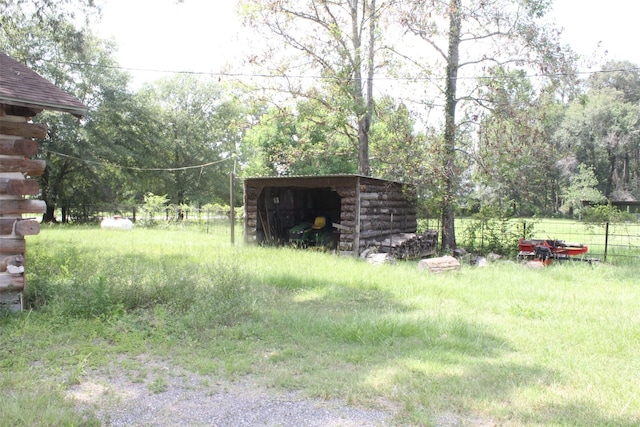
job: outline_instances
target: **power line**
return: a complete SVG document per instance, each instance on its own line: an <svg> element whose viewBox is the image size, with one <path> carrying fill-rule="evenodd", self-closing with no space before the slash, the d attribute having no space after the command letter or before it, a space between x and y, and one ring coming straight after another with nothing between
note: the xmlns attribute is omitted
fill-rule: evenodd
<svg viewBox="0 0 640 427"><path fill-rule="evenodd" d="M61 61L57 61L57 63L78 66L85 66L106 69L112 69L133 72L144 72L170 74L191 75L208 76L220 78L257 78L280 79L321 80L337 80L341 78L332 76L292 75L283 74L279 75L259 73L236 73L201 71L177 70L150 69L116 66L103 65L88 63ZM632 67L618 69L586 71L578 71L571 73L539 73L527 75L527 77L563 77L575 75L586 75L601 74L619 72L627 72L640 71L640 67ZM392 81L411 81L446 80L445 76L440 77L426 76L409 76L407 77L379 77L375 80ZM504 79L511 77L509 76L501 76L477 75L475 76L458 76L456 80Z"/></svg>
<svg viewBox="0 0 640 427"><path fill-rule="evenodd" d="M197 165L171 168L145 168L129 166L123 166L115 164L83 159L69 155L41 148L40 149L41 151L62 157L87 163L100 165L101 166L110 166L125 170L148 171L176 171L194 169L200 169L220 163L234 158L232 157Z"/></svg>

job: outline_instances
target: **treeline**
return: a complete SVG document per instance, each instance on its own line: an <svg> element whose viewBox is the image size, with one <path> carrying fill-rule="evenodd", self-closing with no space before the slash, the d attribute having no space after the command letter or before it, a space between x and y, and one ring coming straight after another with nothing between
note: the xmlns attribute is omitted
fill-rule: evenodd
<svg viewBox="0 0 640 427"><path fill-rule="evenodd" d="M39 179L48 210L42 220L55 221L57 211L63 221L88 219L100 212L144 205L148 194L159 195L178 210L178 219L190 208L230 203L230 173L247 176L363 173L414 184L418 189L421 216L441 218L446 225L454 213L508 216L551 215L581 215L585 205L640 198L640 78L637 65L626 62L610 62L584 80L576 77L577 56L558 42L552 27L537 20L551 7L547 2L497 1L491 9L486 2L452 0L447 2L362 2L361 8L330 9L348 3L314 0L316 15L301 13L306 5L269 7L256 0L246 18L254 31L278 31L290 42L282 51L305 51L304 72L318 78L294 82L290 79L245 80L200 78L192 74L177 74L146 84L134 91L129 88L130 77L114 59L115 46L89 30L99 11L92 0L4 1L0 18L0 49L75 96L89 107L89 113L79 121L69 115L45 112L34 119L48 124L49 136L41 142L38 157L47 161L46 171ZM495 41L496 49L471 59L445 48L465 43L460 27L476 41L491 34L504 35ZM388 43L387 29L405 29L420 56L413 57ZM253 61L261 73L288 72L275 54ZM330 29L324 40L319 32L313 40L290 23L304 16L308 24ZM443 41L440 60L429 62L423 46L436 46ZM242 205L241 180L236 181L234 205ZM456 73L471 63L471 78L459 79ZM501 19L511 24L512 34L490 31L501 29ZM381 75L388 84L373 92L371 85ZM436 15L448 24L443 32L434 30L440 23ZM350 33L355 22L371 25ZM87 18L87 25L79 24L78 13ZM286 89L273 82L287 82Z"/></svg>

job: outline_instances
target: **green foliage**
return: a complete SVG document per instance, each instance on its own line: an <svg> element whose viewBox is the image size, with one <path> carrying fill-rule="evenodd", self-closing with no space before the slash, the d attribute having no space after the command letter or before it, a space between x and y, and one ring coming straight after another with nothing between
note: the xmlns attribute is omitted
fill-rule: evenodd
<svg viewBox="0 0 640 427"><path fill-rule="evenodd" d="M560 154L551 137L562 117L562 107L555 99L551 89L542 90L536 89L523 70L508 72L500 67L490 70L490 76L482 80L481 96L496 106L489 114L482 114L482 124L477 145L474 155L473 180L476 185L472 199L482 206L504 209L508 203L512 206L514 215L525 216L554 212L557 208L556 203L560 172L557 166Z"/></svg>
<svg viewBox="0 0 640 427"><path fill-rule="evenodd" d="M386 96L376 100L376 108L370 134L371 167L373 176L413 184L420 188L421 196L437 194L438 183L442 182L442 177L438 170L437 154L438 138L433 130L429 129L423 132L416 131L417 123L416 117L405 105L390 97Z"/></svg>
<svg viewBox="0 0 640 427"><path fill-rule="evenodd" d="M174 206L203 205L211 201L230 200L229 173L233 170L240 144L248 125L247 112L233 89L210 80L206 80L187 75L177 75L144 86L136 95L138 101L154 112L156 128L152 154L144 161L148 168L157 170L148 171L147 191L166 195ZM183 219L184 213L177 208L177 219ZM241 195L236 191L237 203L241 201Z"/></svg>
<svg viewBox="0 0 640 427"><path fill-rule="evenodd" d="M596 206L584 208L582 212L582 221L596 225L604 226L607 223L621 223L629 221L635 221L637 220L633 214L625 212L621 212L618 208L609 204L605 204Z"/></svg>
<svg viewBox="0 0 640 427"><path fill-rule="evenodd" d="M585 165L581 164L578 167L578 173L571 177L570 184L563 194L564 203L562 207L566 213L571 212L577 217L580 218L587 207L584 202L594 204L601 203L607 199L604 196L598 189L598 180L595 175L594 169Z"/></svg>
<svg viewBox="0 0 640 427"><path fill-rule="evenodd" d="M627 61L610 61L603 65L601 72L591 73L587 82L590 89L594 90L613 89L624 94L624 98L625 102L636 103L640 100L640 73L637 65Z"/></svg>
<svg viewBox="0 0 640 427"><path fill-rule="evenodd" d="M143 205L140 208L140 212L142 217L138 223L142 226L152 226L157 225L157 217L165 217L167 206L169 202L167 195L155 195L152 193L147 193L144 197Z"/></svg>
<svg viewBox="0 0 640 427"><path fill-rule="evenodd" d="M576 165L584 165L592 170L598 184L597 189L607 197L615 199L626 194L640 197L640 190L637 186L640 172L640 157L637 149L640 126L640 107L634 103L626 102L623 93L610 88L595 90L573 102L568 108L564 120L554 135L565 155L564 163L566 180L569 181L575 171Z"/></svg>
<svg viewBox="0 0 640 427"><path fill-rule="evenodd" d="M271 109L262 115L259 123L248 131L243 143L244 155L250 155L251 161L243 170L243 176L298 175L313 175L347 173L354 173L357 169L357 156L354 145L345 136L345 126L344 119L339 112L332 111L318 101L299 101L294 109Z"/></svg>
<svg viewBox="0 0 640 427"><path fill-rule="evenodd" d="M535 232L535 221L521 219L517 219L507 216L495 215L495 212L483 210L470 221L465 221L464 228L459 239L459 245L469 252L485 254L490 253L494 253L511 257L515 257L519 251L519 238L530 238L534 236Z"/></svg>

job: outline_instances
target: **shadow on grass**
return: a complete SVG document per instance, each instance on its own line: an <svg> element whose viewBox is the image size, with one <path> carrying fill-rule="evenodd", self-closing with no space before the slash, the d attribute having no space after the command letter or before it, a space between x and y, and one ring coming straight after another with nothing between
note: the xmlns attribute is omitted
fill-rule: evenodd
<svg viewBox="0 0 640 427"><path fill-rule="evenodd" d="M104 318L124 332L150 331L145 336L154 337L153 344L169 336L172 349L159 349L172 357L180 351L181 363L191 358L191 366L206 366L206 371L218 374L222 365L225 373L251 373L261 377L266 384L291 389L302 389L313 395L371 402L387 399L400 408L401 421L416 424L434 423L438 413L451 412L468 416L484 410L487 417L502 416L523 424L632 425L600 414L586 402L574 402L562 405L530 403L533 413L509 411L509 401L519 390L533 388L543 390L557 375L547 366L515 362L509 340L473 318L417 305L410 305L389 290L393 286L365 277L341 277L336 274L305 274L313 260L284 251L272 256L275 263L290 256L303 263L298 274L295 265L251 267L251 259L232 260L234 253L221 260L213 256L204 261L189 253L147 255L133 250L133 256L123 251L94 263L96 258L76 249L39 256L33 264L29 301L58 301L57 314ZM116 317L136 310L146 310L142 316L133 313L126 324Z"/></svg>
<svg viewBox="0 0 640 427"><path fill-rule="evenodd" d="M593 408L593 404L587 401L576 401L572 400L565 403L559 404L550 404L537 409L535 413L523 413L519 414L522 421L529 425L557 425L593 427L637 427L640 423L640 417L636 416L626 417L622 415L616 416L608 416L601 413Z"/></svg>
<svg viewBox="0 0 640 427"><path fill-rule="evenodd" d="M275 345L278 349L274 363L263 366L274 383L289 387L300 387L321 395L336 395L350 399L360 395L363 400L385 398L401 403L400 417L405 421L418 424L435 422L435 414L447 411L471 414L486 402L507 401L514 390L542 383L553 377L553 372L544 367L502 361L503 357L513 351L508 342L481 324L452 313L433 313L426 307L409 306L389 292L373 287L358 287L333 281L330 285L314 279L282 275L273 278L276 283L287 283L287 289L280 288L277 305L267 313L269 328L262 337L264 347Z"/></svg>

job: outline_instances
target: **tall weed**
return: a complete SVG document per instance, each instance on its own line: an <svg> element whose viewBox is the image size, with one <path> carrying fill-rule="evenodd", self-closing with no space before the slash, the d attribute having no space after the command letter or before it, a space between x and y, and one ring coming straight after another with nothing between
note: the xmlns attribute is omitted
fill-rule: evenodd
<svg viewBox="0 0 640 427"><path fill-rule="evenodd" d="M213 258L186 254L182 251L152 256L151 251L130 253L108 249L85 252L71 245L53 250L47 245L32 245L28 285L25 294L26 308L44 310L60 317L99 318L116 319L125 314L147 310L151 313L167 313L170 321L188 325L196 329L219 324L230 324L251 313L255 297L240 263L230 258ZM163 307L159 312L156 307Z"/></svg>

